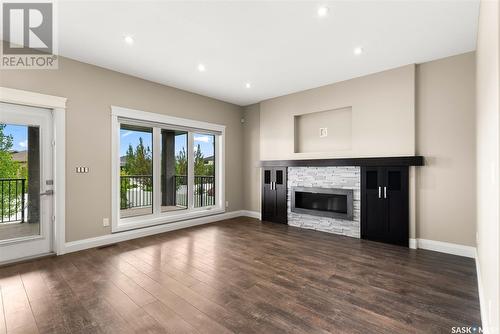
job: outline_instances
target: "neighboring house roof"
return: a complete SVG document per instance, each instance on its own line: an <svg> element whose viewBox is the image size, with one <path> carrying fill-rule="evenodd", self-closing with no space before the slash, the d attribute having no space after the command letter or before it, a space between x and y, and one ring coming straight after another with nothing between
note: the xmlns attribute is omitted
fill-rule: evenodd
<svg viewBox="0 0 500 334"><path fill-rule="evenodd" d="M14 161L21 163L26 163L27 161L27 152L26 150L24 151L15 151L11 152L11 155Z"/></svg>
<svg viewBox="0 0 500 334"><path fill-rule="evenodd" d="M210 157L206 157L202 160L204 160L204 163L209 163L214 161L214 156L208 156Z"/></svg>

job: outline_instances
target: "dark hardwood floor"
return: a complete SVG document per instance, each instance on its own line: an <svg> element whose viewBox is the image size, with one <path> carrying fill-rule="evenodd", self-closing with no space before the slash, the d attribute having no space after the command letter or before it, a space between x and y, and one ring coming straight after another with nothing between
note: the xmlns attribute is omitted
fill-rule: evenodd
<svg viewBox="0 0 500 334"><path fill-rule="evenodd" d="M451 333L451 326L467 326L480 323L480 315L474 259L420 250L415 250L270 223L261 223L251 218L238 218L125 242L106 248L96 249L0 268L0 333L274 333Z"/></svg>

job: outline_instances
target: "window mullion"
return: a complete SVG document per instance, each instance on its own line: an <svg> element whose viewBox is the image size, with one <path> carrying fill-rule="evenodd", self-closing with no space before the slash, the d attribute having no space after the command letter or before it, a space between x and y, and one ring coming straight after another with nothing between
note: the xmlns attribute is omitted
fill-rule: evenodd
<svg viewBox="0 0 500 334"><path fill-rule="evenodd" d="M225 140L224 135L220 135L215 137L215 150L216 154L215 161L215 170L216 180L215 178L216 186L216 205L220 208L226 208L225 197L225 192L224 185L225 187L224 177L224 170L225 164L224 157L225 157L224 153L225 147L224 149Z"/></svg>
<svg viewBox="0 0 500 334"><path fill-rule="evenodd" d="M188 167L188 177L187 175L188 181L188 210L193 209L194 207L194 136L192 132L189 132L188 135L187 159Z"/></svg>
<svg viewBox="0 0 500 334"><path fill-rule="evenodd" d="M161 214L161 151L161 128L153 128L153 190L153 213L155 216Z"/></svg>

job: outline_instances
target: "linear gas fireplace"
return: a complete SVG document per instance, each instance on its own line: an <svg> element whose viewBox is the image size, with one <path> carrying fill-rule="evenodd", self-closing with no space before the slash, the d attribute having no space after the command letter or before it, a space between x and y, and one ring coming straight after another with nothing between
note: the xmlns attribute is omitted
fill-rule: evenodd
<svg viewBox="0 0 500 334"><path fill-rule="evenodd" d="M291 187L291 211L298 213L349 220L353 220L353 190L351 189L328 188L310 187Z"/></svg>

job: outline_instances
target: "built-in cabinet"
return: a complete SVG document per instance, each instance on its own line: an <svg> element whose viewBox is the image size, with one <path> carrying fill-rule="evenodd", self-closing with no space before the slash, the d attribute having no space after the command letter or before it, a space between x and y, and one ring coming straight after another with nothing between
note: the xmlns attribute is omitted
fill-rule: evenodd
<svg viewBox="0 0 500 334"><path fill-rule="evenodd" d="M409 238L409 196L408 167L361 167L361 238L366 239L400 245L408 246Z"/></svg>
<svg viewBox="0 0 500 334"><path fill-rule="evenodd" d="M424 156L408 156L406 157L381 157L359 158L323 159L295 160L281 160L261 161L262 173L262 203L261 210L262 220L279 223L287 224L287 167L318 167L341 166L361 166L361 193L360 204L361 208L360 231L360 238L404 246L409 245L409 166L424 166Z"/></svg>
<svg viewBox="0 0 500 334"><path fill-rule="evenodd" d="M263 169L262 198L262 220L273 222L287 224L287 167L267 167Z"/></svg>

